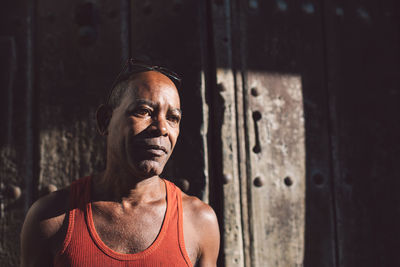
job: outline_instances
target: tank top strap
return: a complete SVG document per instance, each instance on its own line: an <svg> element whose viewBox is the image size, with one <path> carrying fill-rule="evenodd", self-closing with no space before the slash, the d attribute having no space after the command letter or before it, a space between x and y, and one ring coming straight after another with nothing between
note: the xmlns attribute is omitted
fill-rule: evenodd
<svg viewBox="0 0 400 267"><path fill-rule="evenodd" d="M180 252L185 261L188 266L192 266L192 264L189 257L185 247L183 228L183 211L182 196L182 192L179 187L177 187L174 183L164 180L167 186L167 190L169 190L168 197L171 200L169 204L174 208L170 210L173 211L175 216L171 216L172 220L173 220L172 224L176 225L177 235L179 247Z"/></svg>
<svg viewBox="0 0 400 267"><path fill-rule="evenodd" d="M91 176L87 176L74 181L71 183L69 193L69 210L66 216L68 216L68 224L66 236L63 242L61 250L58 252L56 257L64 253L71 240L72 236L75 226L76 216L83 215L86 204L90 199L90 184Z"/></svg>
<svg viewBox="0 0 400 267"><path fill-rule="evenodd" d="M86 205L90 199L91 176L87 176L74 181L73 181L70 187L70 195L69 200L70 210L77 208L84 210L84 209Z"/></svg>

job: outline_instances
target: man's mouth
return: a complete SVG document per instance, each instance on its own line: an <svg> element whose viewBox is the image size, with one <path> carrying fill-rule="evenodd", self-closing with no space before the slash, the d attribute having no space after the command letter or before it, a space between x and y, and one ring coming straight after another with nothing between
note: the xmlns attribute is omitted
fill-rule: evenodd
<svg viewBox="0 0 400 267"><path fill-rule="evenodd" d="M166 148L162 146L156 145L146 145L142 147L146 152L150 153L156 156L161 156L165 154L168 154L168 152Z"/></svg>

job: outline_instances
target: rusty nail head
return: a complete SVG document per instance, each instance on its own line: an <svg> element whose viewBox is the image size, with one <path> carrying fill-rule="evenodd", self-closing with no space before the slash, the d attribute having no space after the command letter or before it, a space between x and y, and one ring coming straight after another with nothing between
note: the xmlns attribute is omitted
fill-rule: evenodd
<svg viewBox="0 0 400 267"><path fill-rule="evenodd" d="M264 179L258 176L259 177L256 177L253 182L253 183L256 187L260 187L264 185Z"/></svg>
<svg viewBox="0 0 400 267"><path fill-rule="evenodd" d="M315 8L313 4L311 3L304 3L302 6L303 11L308 14L311 14L315 12Z"/></svg>
<svg viewBox="0 0 400 267"><path fill-rule="evenodd" d="M288 8L288 4L283 0L277 0L276 3L277 1L277 6L280 11L286 11Z"/></svg>
<svg viewBox="0 0 400 267"><path fill-rule="evenodd" d="M188 191L190 187L190 182L186 179L180 179L179 181L179 185L181 189L185 192L189 192Z"/></svg>
<svg viewBox="0 0 400 267"><path fill-rule="evenodd" d="M46 184L48 185L43 185L41 189L40 190L40 196L43 196L51 193L55 191L57 191L57 187L53 184Z"/></svg>
<svg viewBox="0 0 400 267"><path fill-rule="evenodd" d="M21 191L20 187L13 185L3 185L1 191L2 191L0 194L1 198L5 198L13 200L17 200L21 195Z"/></svg>
<svg viewBox="0 0 400 267"><path fill-rule="evenodd" d="M254 111L252 114L253 119L254 121L258 121L261 120L262 116L261 112L259 111Z"/></svg>
<svg viewBox="0 0 400 267"><path fill-rule="evenodd" d="M20 187L16 186L12 186L12 196L14 200L19 199L21 195L21 191Z"/></svg>
<svg viewBox="0 0 400 267"><path fill-rule="evenodd" d="M291 178L289 177L285 177L284 180L285 185L289 187L293 184L293 182Z"/></svg>
<svg viewBox="0 0 400 267"><path fill-rule="evenodd" d="M249 7L253 9L258 9L259 5L258 4L258 0L249 0Z"/></svg>
<svg viewBox="0 0 400 267"><path fill-rule="evenodd" d="M226 88L223 83L218 83L217 86L218 90L222 92L227 90L226 89Z"/></svg>
<svg viewBox="0 0 400 267"><path fill-rule="evenodd" d="M370 16L368 12L365 8L361 7L357 9L357 14L358 16L366 21L369 21L370 20Z"/></svg>
<svg viewBox="0 0 400 267"><path fill-rule="evenodd" d="M260 92L258 88L257 87L253 87L252 89L251 87L251 95L256 97L260 95Z"/></svg>
<svg viewBox="0 0 400 267"><path fill-rule="evenodd" d="M344 11L343 8L339 7L338 6L335 10L336 15L339 16L343 16L344 15Z"/></svg>
<svg viewBox="0 0 400 267"><path fill-rule="evenodd" d="M223 177L223 183L226 184L230 183L233 179L231 174L224 174Z"/></svg>
<svg viewBox="0 0 400 267"><path fill-rule="evenodd" d="M319 186L323 184L324 182L324 178L321 173L317 173L313 175L313 181L315 185L319 185Z"/></svg>
<svg viewBox="0 0 400 267"><path fill-rule="evenodd" d="M56 191L57 191L57 187L53 184L49 184L48 186L47 184L46 190L50 193Z"/></svg>

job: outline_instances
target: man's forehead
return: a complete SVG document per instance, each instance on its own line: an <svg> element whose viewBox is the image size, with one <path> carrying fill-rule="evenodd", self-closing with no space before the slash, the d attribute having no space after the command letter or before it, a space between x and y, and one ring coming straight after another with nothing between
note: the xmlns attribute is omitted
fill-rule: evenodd
<svg viewBox="0 0 400 267"><path fill-rule="evenodd" d="M139 79L131 80L127 86L128 87L123 97L123 101L131 103L144 104L148 104L154 106L163 103L171 106L178 109L180 108L180 99L176 86L171 82L166 82L163 80L159 81L150 79L141 79L139 76Z"/></svg>
<svg viewBox="0 0 400 267"><path fill-rule="evenodd" d="M138 99L144 100L148 99L150 101L154 101L158 99L164 99L172 103L180 103L180 99L178 91L174 85L158 83L157 84L147 83L133 83L128 85L127 95L124 95L133 99L140 100Z"/></svg>
<svg viewBox="0 0 400 267"><path fill-rule="evenodd" d="M172 80L162 73L157 71L146 71L137 73L131 75L129 84L130 83L137 84L135 83L142 84L163 83L170 85L176 88L176 86Z"/></svg>

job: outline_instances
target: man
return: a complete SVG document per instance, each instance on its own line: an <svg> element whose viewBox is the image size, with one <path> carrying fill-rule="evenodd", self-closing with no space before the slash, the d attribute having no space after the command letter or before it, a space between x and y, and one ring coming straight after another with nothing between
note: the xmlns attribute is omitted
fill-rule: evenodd
<svg viewBox="0 0 400 267"><path fill-rule="evenodd" d="M107 158L106 169L101 173L79 179L67 188L48 195L35 202L28 212L21 234L21 266L216 266L219 247L219 232L217 220L214 212L210 207L196 198L183 193L171 183L159 177L177 141L181 116L180 101L176 84L179 80L175 74L163 68L135 63L130 59L129 64L131 70L125 75L119 76L106 104L100 106L97 112L98 131L107 138Z"/></svg>

